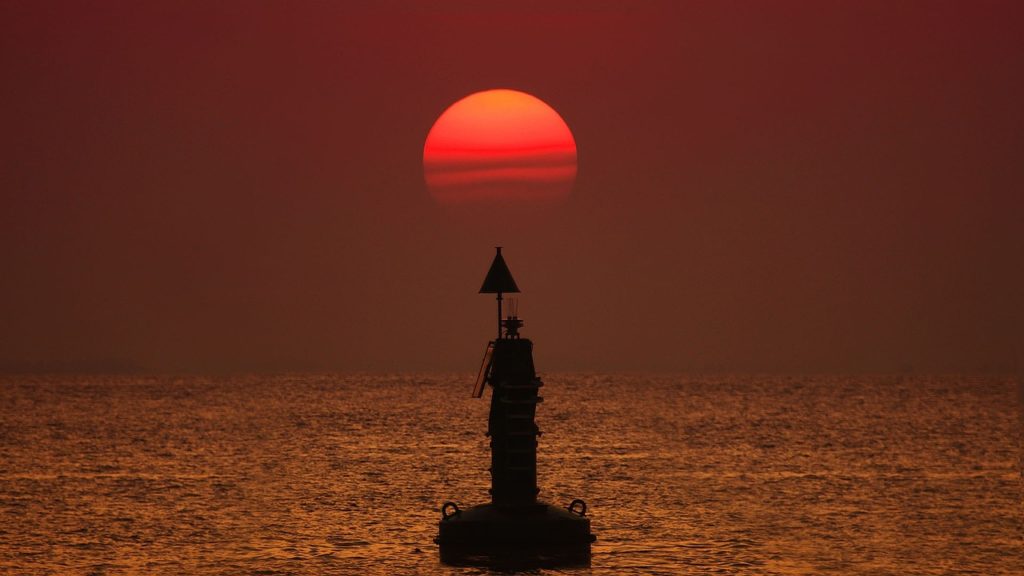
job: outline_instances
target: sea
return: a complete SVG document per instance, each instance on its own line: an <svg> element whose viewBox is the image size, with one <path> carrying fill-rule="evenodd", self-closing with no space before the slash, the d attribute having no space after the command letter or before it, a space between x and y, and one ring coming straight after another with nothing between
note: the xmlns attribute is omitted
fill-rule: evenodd
<svg viewBox="0 0 1024 576"><path fill-rule="evenodd" d="M0 376L0 574L453 575L514 572L503 566L450 566L442 563L434 539L445 500L465 506L487 502L489 449L485 433L489 397L471 399L473 374L282 374L233 376ZM871 574L1024 574L1024 489L1021 464L1022 392L1015 378L995 376L676 375L543 373L538 476L542 500L561 506L583 498L596 537L588 566L522 569L528 574Z"/></svg>

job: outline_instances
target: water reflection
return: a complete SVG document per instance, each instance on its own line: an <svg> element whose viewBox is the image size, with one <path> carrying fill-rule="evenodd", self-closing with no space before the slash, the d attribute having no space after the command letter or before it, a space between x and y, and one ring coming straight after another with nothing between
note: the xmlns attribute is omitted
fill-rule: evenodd
<svg viewBox="0 0 1024 576"><path fill-rule="evenodd" d="M59 377L35 379L0 378L0 569L15 574L436 574L460 576L492 570L580 571L593 576L632 574L938 574L954 572L1019 576L1021 543L1020 413L1017 382L1002 378L768 377L695 378L606 375L547 374L544 382L554 390L537 420L545 430L538 458L541 497L560 503L585 493L595 534L590 568L517 568L517 557L483 558L488 567L441 564L434 540L442 502L454 495L473 501L487 500L487 440L479 428L487 408L466 393L474 374L454 375L135 378Z"/></svg>

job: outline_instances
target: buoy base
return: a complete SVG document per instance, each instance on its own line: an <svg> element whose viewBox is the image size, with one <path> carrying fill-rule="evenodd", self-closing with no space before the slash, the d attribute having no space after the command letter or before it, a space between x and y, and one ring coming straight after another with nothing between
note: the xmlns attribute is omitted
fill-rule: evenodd
<svg viewBox="0 0 1024 576"><path fill-rule="evenodd" d="M447 564L522 567L584 566L590 563L590 545L596 538L590 531L590 520L584 516L543 503L529 506L503 508L490 504L478 505L451 515L439 522L439 533L435 541L440 546L441 560Z"/></svg>

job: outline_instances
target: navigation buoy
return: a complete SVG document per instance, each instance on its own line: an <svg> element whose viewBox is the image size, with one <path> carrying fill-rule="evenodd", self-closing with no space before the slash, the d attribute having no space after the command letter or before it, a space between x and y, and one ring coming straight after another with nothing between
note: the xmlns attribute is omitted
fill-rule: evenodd
<svg viewBox="0 0 1024 576"><path fill-rule="evenodd" d="M496 294L498 309L498 337L488 344L472 395L481 398L485 385L491 386L492 392L487 434L490 438L491 458L491 502L462 509L456 503L447 502L442 505L437 539L442 561L453 564L483 564L520 563L540 565L569 565L589 563L590 545L596 538L591 532L586 503L576 498L562 508L538 501L537 470L537 439L541 433L535 422L536 406L544 400L537 394L543 384L535 371L531 341L520 337L519 331L523 324L514 310L502 319L503 294L520 292L498 247L494 260L479 293Z"/></svg>

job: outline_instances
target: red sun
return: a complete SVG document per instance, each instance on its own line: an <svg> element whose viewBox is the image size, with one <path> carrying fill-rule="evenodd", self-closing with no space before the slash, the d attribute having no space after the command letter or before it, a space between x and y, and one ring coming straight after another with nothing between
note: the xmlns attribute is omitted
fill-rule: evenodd
<svg viewBox="0 0 1024 576"><path fill-rule="evenodd" d="M423 160L426 183L433 197L442 204L468 204L482 202L556 201L565 199L571 191L577 169L576 145L571 131L556 111L538 98L523 92L505 89L494 89L471 94L454 103L442 113L428 133L424 146Z"/></svg>

